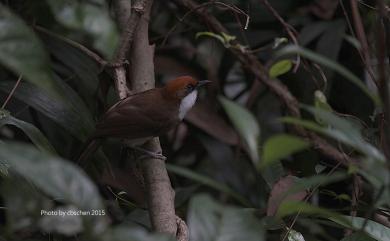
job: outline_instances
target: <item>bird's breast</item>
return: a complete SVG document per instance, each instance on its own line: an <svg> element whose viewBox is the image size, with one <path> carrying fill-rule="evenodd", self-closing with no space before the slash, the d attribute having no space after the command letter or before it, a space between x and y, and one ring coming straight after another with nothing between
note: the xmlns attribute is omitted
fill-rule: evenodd
<svg viewBox="0 0 390 241"><path fill-rule="evenodd" d="M178 116L179 114L179 119L182 120L186 114L192 107L195 103L197 98L197 90L192 91L192 92L182 99L179 107L179 111Z"/></svg>

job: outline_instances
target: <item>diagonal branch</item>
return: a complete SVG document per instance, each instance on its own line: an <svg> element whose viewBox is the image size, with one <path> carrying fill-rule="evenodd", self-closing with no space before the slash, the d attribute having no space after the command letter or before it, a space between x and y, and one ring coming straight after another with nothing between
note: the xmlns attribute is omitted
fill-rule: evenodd
<svg viewBox="0 0 390 241"><path fill-rule="evenodd" d="M285 85L278 81L269 78L266 69L259 61L256 56L249 52L236 48L229 48L229 49L243 65L246 68L254 75L256 80L265 84L272 92L278 96L285 105L290 115L298 118L301 116L298 101L289 91ZM309 140L317 150L334 160L336 160L346 166L353 162L357 161L341 152L315 133L308 131L298 126L294 126L294 129L297 134ZM228 30L212 15L205 11L197 9L198 4L192 0L172 0L178 5L194 12L216 33L224 33L229 34ZM230 42L232 46L237 46L240 44L236 39Z"/></svg>

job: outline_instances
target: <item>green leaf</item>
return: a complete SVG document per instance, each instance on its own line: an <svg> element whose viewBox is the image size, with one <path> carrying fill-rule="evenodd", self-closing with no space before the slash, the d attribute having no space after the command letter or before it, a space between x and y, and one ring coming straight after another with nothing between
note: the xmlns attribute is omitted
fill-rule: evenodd
<svg viewBox="0 0 390 241"><path fill-rule="evenodd" d="M305 241L305 240L302 234L301 233L296 231L292 229L289 229L288 238L287 236L288 240L289 241Z"/></svg>
<svg viewBox="0 0 390 241"><path fill-rule="evenodd" d="M345 237L341 240L339 241L374 241L376 240L372 238L367 235L363 232L362 232L358 231L360 232L356 232L346 237Z"/></svg>
<svg viewBox="0 0 390 241"><path fill-rule="evenodd" d="M80 215L43 215L39 221L39 225L41 229L45 232L50 233L56 233L63 234L69 236L79 233L83 230L82 219ZM53 211L58 212L76 212L79 210L75 207L70 205L69 206L59 207L54 209Z"/></svg>
<svg viewBox="0 0 390 241"><path fill-rule="evenodd" d="M258 142L260 135L260 129L258 123L256 119L251 112L238 104L219 95L219 100L231 121L238 131L240 135L245 142L248 147L250 156L253 163L254 163L256 167L259 159L258 148Z"/></svg>
<svg viewBox="0 0 390 241"><path fill-rule="evenodd" d="M113 228L109 230L102 236L102 240L107 241L162 241L175 241L176 239L169 235L158 233L149 233L143 229L139 228L132 227L128 227L128 225L122 225Z"/></svg>
<svg viewBox="0 0 390 241"><path fill-rule="evenodd" d="M381 105L380 100L378 96L370 91L360 79L350 71L343 66L327 58L307 49L294 45L288 45L276 53L276 57L280 57L293 54L298 54L313 61L323 65L337 72L351 82L361 89L367 96L371 98L376 105Z"/></svg>
<svg viewBox="0 0 390 241"><path fill-rule="evenodd" d="M20 231L35 227L41 217L40 210L49 210L54 206L54 202L40 192L35 186L16 175L10 175L11 178L3 178L1 185L1 192L6 195L2 195L4 208L7 222L6 222L8 230L16 231Z"/></svg>
<svg viewBox="0 0 390 241"><path fill-rule="evenodd" d="M287 157L293 154L306 149L311 145L302 139L291 135L284 134L280 134L274 136L270 138L265 142L263 151L262 160L260 167L262 168L277 161Z"/></svg>
<svg viewBox="0 0 390 241"><path fill-rule="evenodd" d="M206 36L214 38L218 40L224 45L226 44L225 39L224 37L218 34L216 34L212 32L200 32L196 33L196 34L195 38L200 38L198 37Z"/></svg>
<svg viewBox="0 0 390 241"><path fill-rule="evenodd" d="M327 136L355 149L365 156L364 161L358 171L362 175L375 187L379 189L382 185L386 186L390 183L388 172L384 155L374 146L366 141L360 132L360 127L353 122L351 122L344 118L338 116L331 112L326 111L307 106L302 107L310 112L322 121L323 123L329 126L321 126L311 121L298 119L289 117L281 119L286 123L299 125ZM383 195L387 198L390 192L385 191ZM378 201L382 202L383 198Z"/></svg>
<svg viewBox="0 0 390 241"><path fill-rule="evenodd" d="M368 157L378 160L383 163L385 162L385 158L381 152L372 145L364 140L359 128L353 123L330 112L315 108L307 106L304 106L303 108L319 118L326 124L329 126L323 127L311 121L303 120L290 117L282 118L282 121L286 123L295 124L299 125L311 130L318 132L334 139L342 143L352 147L364 154Z"/></svg>
<svg viewBox="0 0 390 241"><path fill-rule="evenodd" d="M344 35L344 39L354 47L358 50L362 49L361 48L361 45L359 41L359 40L352 36L348 35Z"/></svg>
<svg viewBox="0 0 390 241"><path fill-rule="evenodd" d="M58 201L74 205L82 210L101 210L103 206L102 200L97 189L93 183L81 169L75 165L58 157L41 152L29 145L11 142L5 142L0 145L0 159L5 163L9 164L12 170L33 183L47 194L54 198Z"/></svg>
<svg viewBox="0 0 390 241"><path fill-rule="evenodd" d="M333 111L332 107L329 105L326 97L322 91L318 90L317 89L314 93L314 97L315 105L316 108L325 110L326 111Z"/></svg>
<svg viewBox="0 0 390 241"><path fill-rule="evenodd" d="M282 37L277 37L279 38L275 38L272 46L272 49L276 49L277 48L283 44L287 43L289 42L288 38Z"/></svg>
<svg viewBox="0 0 390 241"><path fill-rule="evenodd" d="M49 67L49 59L47 54L44 50L43 46L32 30L19 18L15 15L6 7L0 4L0 63L14 72L20 75L25 79L51 94L54 97L63 97L60 90L52 80L51 71Z"/></svg>
<svg viewBox="0 0 390 241"><path fill-rule="evenodd" d="M289 190L284 193L284 196L286 196L299 192L303 190L308 190L314 188L318 186L322 186L327 185L331 183L337 182L347 178L348 176L347 174L339 172L336 172L330 175L317 175L309 177L299 178L297 178L293 186L289 188Z"/></svg>
<svg viewBox="0 0 390 241"><path fill-rule="evenodd" d="M266 182L269 187L272 188L273 185L279 180L286 175L286 173L280 161L275 161L264 167L260 166L260 170L261 175Z"/></svg>
<svg viewBox="0 0 390 241"><path fill-rule="evenodd" d="M344 19L338 19L331 21L326 21L327 27L326 29L316 42L316 46L315 49L317 53L331 60L337 61L341 47L343 43L343 37L345 32L346 26ZM325 68L324 70L328 77L331 78L332 74L327 73L330 72Z"/></svg>
<svg viewBox="0 0 390 241"><path fill-rule="evenodd" d="M55 122L74 136L83 142L89 134L94 130L94 122L89 110L74 90L58 79L55 79L60 87L62 92L67 96L67 100L62 101L52 97L40 89L28 83L20 83L13 96L31 106ZM10 81L2 81L0 84L0 90L1 90L7 93L12 89L14 83Z"/></svg>
<svg viewBox="0 0 390 241"><path fill-rule="evenodd" d="M326 218L332 218L339 221L344 223L348 223L348 220L344 217L335 212L316 206L314 206L305 202L293 201L284 201L279 207L276 216L280 218L294 214L299 213L301 214L314 215Z"/></svg>
<svg viewBox="0 0 390 241"><path fill-rule="evenodd" d="M216 240L233 241L241 240L250 241L260 241L265 240L262 224L255 217L252 211L240 208L236 208L228 206L224 206L211 199L211 198L205 195L198 195L193 198L189 204L188 223L190 234L190 240L203 241L218 241Z"/></svg>
<svg viewBox="0 0 390 241"><path fill-rule="evenodd" d="M22 120L20 120L12 116L4 110L0 109L0 127L4 125L12 125L22 130L38 148L42 151L44 151L52 154L56 154L56 152L52 145L50 143L38 128L31 124Z"/></svg>
<svg viewBox="0 0 390 241"><path fill-rule="evenodd" d="M371 237L379 241L390 241L390 228L387 227L379 223L375 222L371 220L367 220L367 222L365 226L364 225L366 220L365 218L348 216L342 216L349 222L342 222L344 221L338 219L330 218L329 219L347 228L351 228L355 230L362 230Z"/></svg>
<svg viewBox="0 0 390 241"><path fill-rule="evenodd" d="M82 96L85 101L90 101L91 106L95 106L95 95L99 81L98 75L102 70L100 64L80 50L69 43L70 40L41 28L38 28L39 32L38 32L47 49L61 64L61 71L60 73L66 76L66 78L70 77L70 82L77 86L77 93ZM65 72L64 70L64 66L66 66Z"/></svg>
<svg viewBox="0 0 390 241"><path fill-rule="evenodd" d="M315 22L307 24L302 28L298 37L298 42L303 46L305 46L309 44L314 40L318 38L325 32L328 27L329 29L329 22L327 21L315 21Z"/></svg>
<svg viewBox="0 0 390 241"><path fill-rule="evenodd" d="M286 73L291 70L291 69L293 65L291 60L281 60L273 64L269 70L269 77L272 78L277 78L277 77Z"/></svg>
<svg viewBox="0 0 390 241"><path fill-rule="evenodd" d="M98 3L95 3L84 1L54 0L48 0L48 3L56 19L65 26L74 30L80 30L87 33L93 37L93 46L106 56L109 60L113 55L118 42L119 36L117 29L113 20L109 15L108 8L105 1L98 0Z"/></svg>
<svg viewBox="0 0 390 241"><path fill-rule="evenodd" d="M327 99L323 92L319 90L316 90L314 93L314 105L316 108L317 109L321 109L325 111L331 112L333 111L332 107L328 104ZM323 125L324 123L322 119L316 115L315 114L315 119L319 124Z"/></svg>
<svg viewBox="0 0 390 241"><path fill-rule="evenodd" d="M90 212L94 210L100 211L104 208L102 200L95 185L79 167L61 158L40 152L31 146L19 143L9 142L0 143L0 160L9 165L11 170L32 183L48 195L52 197L59 202L72 205L83 211ZM83 229L86 229L90 235L98 235L105 230L108 222L105 216L93 215L82 215L83 221Z"/></svg>
<svg viewBox="0 0 390 241"><path fill-rule="evenodd" d="M232 46L230 42L236 39L236 37L225 33L223 32L220 33L222 34L218 34L211 32L198 32L195 37L198 38L202 36L206 36L214 38L221 42L224 46L226 48L235 47L240 49L244 49L246 47L236 44L238 45Z"/></svg>
<svg viewBox="0 0 390 241"><path fill-rule="evenodd" d="M251 206L250 202L247 200L241 195L233 190L229 187L214 180L209 177L202 175L185 168L169 164L165 164L168 171L176 174L177 175L182 176L197 182L210 187L217 190L230 196L243 205L249 207Z"/></svg>
<svg viewBox="0 0 390 241"><path fill-rule="evenodd" d="M226 43L230 43L229 42L234 40L237 38L234 36L230 35L223 32L221 32L221 35L224 39Z"/></svg>

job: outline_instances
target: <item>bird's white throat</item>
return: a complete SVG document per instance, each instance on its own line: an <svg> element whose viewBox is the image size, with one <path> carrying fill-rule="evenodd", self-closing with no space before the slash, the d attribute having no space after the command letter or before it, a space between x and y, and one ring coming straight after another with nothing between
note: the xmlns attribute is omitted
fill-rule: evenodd
<svg viewBox="0 0 390 241"><path fill-rule="evenodd" d="M182 100L180 104L179 111L179 118L182 119L183 119L186 114L192 107L195 103L197 98L197 90L195 90L193 91L185 97Z"/></svg>

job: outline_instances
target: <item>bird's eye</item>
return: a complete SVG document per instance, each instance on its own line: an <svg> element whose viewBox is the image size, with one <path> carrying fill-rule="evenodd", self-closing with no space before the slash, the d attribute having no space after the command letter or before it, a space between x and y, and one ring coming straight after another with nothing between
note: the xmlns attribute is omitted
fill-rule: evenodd
<svg viewBox="0 0 390 241"><path fill-rule="evenodd" d="M192 92L194 89L195 88L194 85L190 84L189 84L186 86L187 92Z"/></svg>

